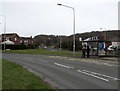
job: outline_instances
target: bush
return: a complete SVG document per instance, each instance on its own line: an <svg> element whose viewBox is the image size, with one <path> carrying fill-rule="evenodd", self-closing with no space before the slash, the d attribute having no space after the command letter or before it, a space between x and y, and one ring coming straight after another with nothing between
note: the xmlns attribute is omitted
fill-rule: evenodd
<svg viewBox="0 0 120 91"><path fill-rule="evenodd" d="M71 51L73 51L73 41L66 41L68 42L65 41L63 42L62 43L62 47L63 49L67 49ZM75 43L76 47L75 45L75 50L77 51L82 49L82 43L76 40Z"/></svg>
<svg viewBox="0 0 120 91"><path fill-rule="evenodd" d="M34 46L32 45L5 45L5 49L16 50L29 49L34 49ZM4 50L4 45L2 45L2 50Z"/></svg>

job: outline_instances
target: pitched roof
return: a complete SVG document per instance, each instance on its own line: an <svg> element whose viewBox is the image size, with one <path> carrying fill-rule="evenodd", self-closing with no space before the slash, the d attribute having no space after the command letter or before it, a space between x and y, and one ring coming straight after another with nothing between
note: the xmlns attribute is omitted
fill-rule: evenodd
<svg viewBox="0 0 120 91"><path fill-rule="evenodd" d="M7 37L11 37L15 35L19 36L18 37L20 36L16 33L6 33L1 35L4 36L5 35Z"/></svg>
<svg viewBox="0 0 120 91"><path fill-rule="evenodd" d="M22 39L32 39L32 37L19 37Z"/></svg>

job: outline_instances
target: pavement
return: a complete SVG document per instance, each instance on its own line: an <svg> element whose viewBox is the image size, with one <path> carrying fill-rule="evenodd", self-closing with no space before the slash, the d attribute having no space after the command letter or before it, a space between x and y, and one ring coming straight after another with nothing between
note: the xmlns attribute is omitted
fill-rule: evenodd
<svg viewBox="0 0 120 91"><path fill-rule="evenodd" d="M107 56L101 57L103 56L98 57L96 56L92 56L89 58L101 59L101 60L105 60L108 61L106 60L111 61L118 61L120 59L117 57L112 57L114 56L107 57L109 56L105 57ZM59 51L59 49L49 49L49 51ZM60 51L63 52L68 52L72 53L72 50L71 52L69 51ZM72 56L75 57L80 58L80 56ZM80 52L75 52L78 53L82 53Z"/></svg>
<svg viewBox="0 0 120 91"><path fill-rule="evenodd" d="M100 59L105 60L115 61L119 61L119 58L117 57L103 57Z"/></svg>
<svg viewBox="0 0 120 91"><path fill-rule="evenodd" d="M3 58L14 62L22 66L28 70L39 76L40 78L52 86L57 89L118 89L118 83L120 79L118 76L118 62L116 61L106 61L102 59L86 58L74 58L70 57L54 56L48 55L50 56L40 55L22 54L2 54L2 56Z"/></svg>

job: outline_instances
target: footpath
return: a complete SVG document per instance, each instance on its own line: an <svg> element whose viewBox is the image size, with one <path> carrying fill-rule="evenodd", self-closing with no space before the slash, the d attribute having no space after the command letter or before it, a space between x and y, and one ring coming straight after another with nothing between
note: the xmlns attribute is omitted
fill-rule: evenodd
<svg viewBox="0 0 120 91"><path fill-rule="evenodd" d="M101 57L100 59L104 60L115 61L120 61L120 58L116 57Z"/></svg>

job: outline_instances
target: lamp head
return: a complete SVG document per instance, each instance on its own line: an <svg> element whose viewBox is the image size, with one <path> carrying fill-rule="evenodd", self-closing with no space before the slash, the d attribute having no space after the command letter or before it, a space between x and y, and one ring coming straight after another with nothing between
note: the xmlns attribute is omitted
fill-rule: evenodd
<svg viewBox="0 0 120 91"><path fill-rule="evenodd" d="M60 6L63 4L56 4Z"/></svg>

